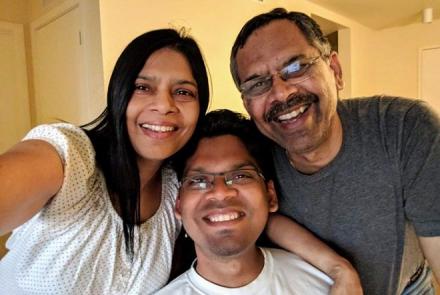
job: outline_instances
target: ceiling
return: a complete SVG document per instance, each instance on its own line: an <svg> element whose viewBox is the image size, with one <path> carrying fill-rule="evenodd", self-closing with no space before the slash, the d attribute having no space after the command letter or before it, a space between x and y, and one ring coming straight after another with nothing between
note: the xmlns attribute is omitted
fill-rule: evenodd
<svg viewBox="0 0 440 295"><path fill-rule="evenodd" d="M346 17L354 20L370 28L377 30L397 26L401 26L422 21L422 9L429 7L433 8L433 18L435 19L440 18L440 0L308 0L310 1Z"/></svg>

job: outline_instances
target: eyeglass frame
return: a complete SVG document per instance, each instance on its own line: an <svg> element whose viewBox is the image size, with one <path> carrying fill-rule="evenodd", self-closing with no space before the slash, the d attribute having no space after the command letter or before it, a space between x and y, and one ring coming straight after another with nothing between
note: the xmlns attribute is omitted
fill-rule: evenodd
<svg viewBox="0 0 440 295"><path fill-rule="evenodd" d="M256 173L256 176L260 177L265 182L265 178L261 171L256 167L250 167L248 168L240 168L216 173L208 172L203 172L195 174L188 176L182 177L182 179L179 183L181 190L185 191L184 183L188 180L196 178L198 176L207 176L209 177L206 188L194 189L189 189L189 191L196 192L208 192L214 189L215 185L215 180L217 176L222 176L224 183L227 187L232 187L235 185L239 185L239 186L252 183L252 181L245 183L234 183L233 179L227 179L227 176L241 171L251 171ZM259 179L253 178L251 179L256 181Z"/></svg>
<svg viewBox="0 0 440 295"><path fill-rule="evenodd" d="M321 54L320 55L303 59L305 60L309 60L308 62L301 64L301 59L296 59L290 62L275 73L267 75L255 77L240 84L239 90L242 95L242 97L252 101L256 97L264 94L268 92L272 89L274 76L276 75L280 77L284 81L288 81L295 78L295 77L290 78L286 75L286 71L288 75L288 68L294 65L303 67L296 71L297 72L304 71L298 78L304 78L290 84L295 85L301 83L310 78L310 75L306 75L312 66L318 62L320 57L327 57ZM267 89L263 90L263 92L251 95L244 93L251 91L244 89L246 85L244 84L249 84L249 88L258 82L269 82Z"/></svg>

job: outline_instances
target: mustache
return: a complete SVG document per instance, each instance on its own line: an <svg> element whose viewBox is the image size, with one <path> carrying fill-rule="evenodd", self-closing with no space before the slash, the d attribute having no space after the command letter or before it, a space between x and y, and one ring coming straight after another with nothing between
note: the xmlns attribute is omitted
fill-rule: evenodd
<svg viewBox="0 0 440 295"><path fill-rule="evenodd" d="M201 209L201 211L206 212L204 211L209 211L217 209L222 209L234 207L232 208L240 208L244 205L242 203L236 200L210 200L212 201L206 203Z"/></svg>
<svg viewBox="0 0 440 295"><path fill-rule="evenodd" d="M264 117L266 122L270 123L272 121L276 121L279 114L289 109L293 106L301 104L310 104L318 101L319 99L317 95L312 93L296 93L298 94L293 94L289 96L287 100L283 102L279 102L271 106L271 107L266 113Z"/></svg>

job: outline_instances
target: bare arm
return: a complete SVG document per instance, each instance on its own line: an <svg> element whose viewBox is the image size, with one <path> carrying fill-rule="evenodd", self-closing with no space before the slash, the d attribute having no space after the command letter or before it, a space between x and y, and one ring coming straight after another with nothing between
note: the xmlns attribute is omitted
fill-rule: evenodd
<svg viewBox="0 0 440 295"><path fill-rule="evenodd" d="M334 284L331 290L331 294L335 295L356 294L363 294L358 274L350 263L344 258L340 256L333 250L314 236L313 234L287 217L277 214L272 214L269 219L267 226L266 232L269 238L283 248L294 253L321 270L334 280Z"/></svg>
<svg viewBox="0 0 440 295"><path fill-rule="evenodd" d="M434 274L434 276L437 282L440 282L440 236L435 236L437 237L419 237L419 241L422 248L423 253L429 264Z"/></svg>
<svg viewBox="0 0 440 295"><path fill-rule="evenodd" d="M54 148L49 144L43 141L37 140L27 140L19 143L0 156L0 235L10 231L22 224L35 215L60 188L63 180L63 169L62 162Z"/></svg>

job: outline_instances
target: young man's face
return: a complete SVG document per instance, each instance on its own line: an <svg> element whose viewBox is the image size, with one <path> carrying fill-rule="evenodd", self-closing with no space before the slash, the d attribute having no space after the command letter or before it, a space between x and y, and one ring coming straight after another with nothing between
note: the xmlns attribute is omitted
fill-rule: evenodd
<svg viewBox="0 0 440 295"><path fill-rule="evenodd" d="M310 152L317 148L328 139L336 113L337 95L337 90L343 87L340 65L337 56L334 52L328 57L321 56L319 50L310 45L296 25L287 20L275 20L253 32L244 45L237 53L236 57L238 74L241 83L249 81L254 88L247 86L248 91L242 91L244 105L250 115L257 125L260 131L283 147L298 154ZM293 71L306 65L306 70L293 78L280 78L279 72ZM264 76L273 81L270 87L262 87L264 92L252 91L262 86L252 81L264 80ZM294 61L300 62L295 66ZM287 66L292 64L291 69Z"/></svg>
<svg viewBox="0 0 440 295"><path fill-rule="evenodd" d="M187 162L180 194L176 204L176 216L182 219L186 231L195 243L197 254L200 260L200 255L207 257L227 257L237 255L254 246L256 240L265 227L269 212L275 212L278 206L272 181L266 182L258 173L257 165L239 138L231 135L223 135L215 137L202 139L199 143L196 152ZM223 175L215 176L212 187L199 186L199 182L206 182L206 177L202 173L220 173L229 172L236 170L241 171L226 174L231 180L227 186ZM185 182L189 176L190 180Z"/></svg>

